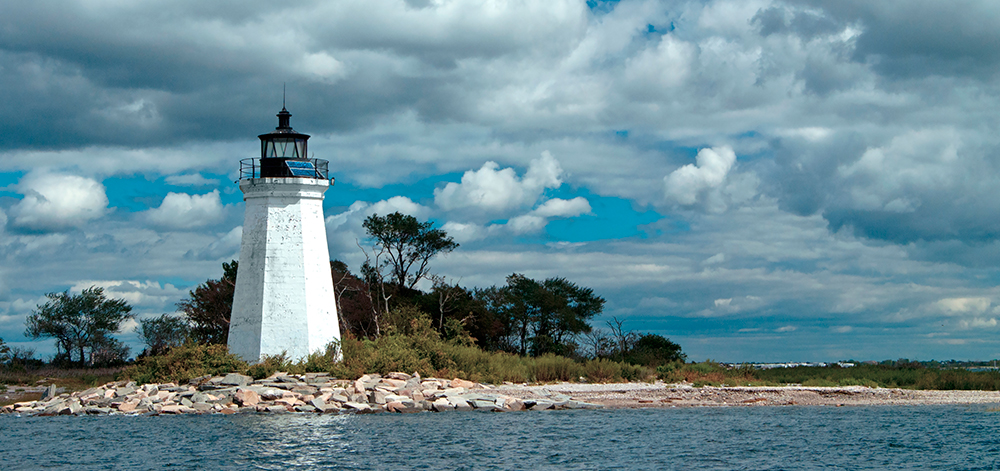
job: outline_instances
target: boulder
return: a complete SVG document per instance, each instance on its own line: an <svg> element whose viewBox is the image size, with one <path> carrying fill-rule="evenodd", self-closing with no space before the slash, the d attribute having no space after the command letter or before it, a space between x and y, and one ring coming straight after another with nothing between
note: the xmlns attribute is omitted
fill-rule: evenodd
<svg viewBox="0 0 1000 471"><path fill-rule="evenodd" d="M433 410L440 412L455 410L456 409L455 405L451 404L446 398L439 398L432 403Z"/></svg>
<svg viewBox="0 0 1000 471"><path fill-rule="evenodd" d="M230 373L223 378L218 384L224 385L241 386L245 386L253 382L253 378L248 376L236 373Z"/></svg>
<svg viewBox="0 0 1000 471"><path fill-rule="evenodd" d="M472 389L476 387L476 384L470 381L464 380L458 378L454 378L456 379L451 380L450 385L453 388L459 388Z"/></svg>
<svg viewBox="0 0 1000 471"><path fill-rule="evenodd" d="M238 404L245 406L255 406L259 403L261 399L260 395L256 392L252 390L240 388L234 396L234 401Z"/></svg>
<svg viewBox="0 0 1000 471"><path fill-rule="evenodd" d="M40 401L45 401L52 398L56 397L58 393L57 390L57 386L54 384L50 384L43 393L41 397Z"/></svg>
<svg viewBox="0 0 1000 471"><path fill-rule="evenodd" d="M122 412L131 412L136 410L140 403L140 399L134 399L132 400L126 401L118 405L118 410Z"/></svg>
<svg viewBox="0 0 1000 471"><path fill-rule="evenodd" d="M446 397L447 401L452 405L456 407L454 408L459 411L470 411L474 408L466 400L460 397Z"/></svg>
<svg viewBox="0 0 1000 471"><path fill-rule="evenodd" d="M392 378L385 378L380 381L379 387L380 386L390 390L396 390L402 388L406 385L406 381Z"/></svg>
<svg viewBox="0 0 1000 471"><path fill-rule="evenodd" d="M392 372L385 377L394 380L399 380L405 382L412 378L412 375L400 372Z"/></svg>

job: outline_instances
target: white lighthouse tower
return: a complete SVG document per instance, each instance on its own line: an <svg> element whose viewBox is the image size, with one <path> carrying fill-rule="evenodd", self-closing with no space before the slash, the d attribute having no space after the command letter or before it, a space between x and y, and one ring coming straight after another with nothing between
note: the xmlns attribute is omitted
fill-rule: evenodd
<svg viewBox="0 0 1000 471"><path fill-rule="evenodd" d="M260 360L262 356L286 353L293 360L325 348L331 341L340 341L340 328L334 295L322 204L325 192L331 184L326 160L307 158L307 135L295 132L289 125L290 114L284 107L277 115L279 124L274 132L260 135L261 157L241 161L240 187L246 203L245 216L228 342L229 351L252 363Z"/></svg>

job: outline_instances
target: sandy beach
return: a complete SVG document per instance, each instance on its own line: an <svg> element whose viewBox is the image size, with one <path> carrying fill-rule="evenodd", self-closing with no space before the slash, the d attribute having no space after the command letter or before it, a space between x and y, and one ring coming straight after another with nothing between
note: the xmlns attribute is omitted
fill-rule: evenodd
<svg viewBox="0 0 1000 471"><path fill-rule="evenodd" d="M756 387L712 387L708 386L697 388L684 384L640 383L585 384L577 383L561 383L545 385L498 385L492 391L524 399L543 397L559 394L571 397L575 400L602 405L609 408L696 407L741 406L786 406L790 405L835 406L911 405L969 404L1000 404L1000 391L950 391L871 388L861 386L839 387L768 386Z"/></svg>

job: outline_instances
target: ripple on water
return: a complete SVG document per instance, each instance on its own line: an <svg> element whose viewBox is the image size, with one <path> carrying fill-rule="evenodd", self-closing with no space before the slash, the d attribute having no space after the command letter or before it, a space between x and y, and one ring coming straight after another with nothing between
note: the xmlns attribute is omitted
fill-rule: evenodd
<svg viewBox="0 0 1000 471"><path fill-rule="evenodd" d="M38 418L0 417L5 449L0 455L0 469L112 469L133 468L288 469L294 468L381 469L720 469L995 469L1000 466L1000 414L981 406L884 406L880 407L780 407L554 411L531 413L448 413L348 415L257 415L56 417Z"/></svg>

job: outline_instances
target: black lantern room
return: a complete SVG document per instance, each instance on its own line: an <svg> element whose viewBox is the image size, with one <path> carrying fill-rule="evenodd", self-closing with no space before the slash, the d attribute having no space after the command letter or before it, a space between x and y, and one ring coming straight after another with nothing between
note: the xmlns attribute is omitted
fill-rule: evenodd
<svg viewBox="0 0 1000 471"><path fill-rule="evenodd" d="M305 134L297 133L290 127L289 122L292 115L283 107L281 111L276 115L279 119L279 123L274 132L265 134L259 135L261 142L261 158L285 158L302 159L307 158L307 141L310 136Z"/></svg>
<svg viewBox="0 0 1000 471"><path fill-rule="evenodd" d="M295 132L289 125L291 114L284 107L277 115L279 123L274 132L258 135L261 142L260 177L276 177L301 176L315 177L314 165L308 160L307 147L308 135Z"/></svg>
<svg viewBox="0 0 1000 471"><path fill-rule="evenodd" d="M333 182L328 173L328 160L310 159L307 153L307 142L310 136L296 132L290 127L289 122L291 115L284 107L277 115L279 123L274 132L258 135L261 142L261 153L259 159L242 159L240 169L241 179L247 179L281 177L291 177L321 179L328 179Z"/></svg>

